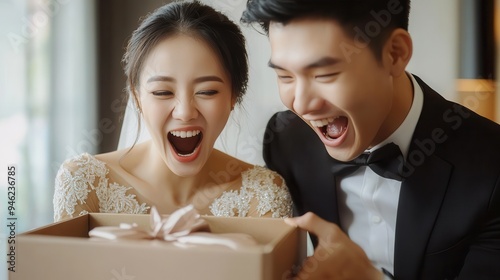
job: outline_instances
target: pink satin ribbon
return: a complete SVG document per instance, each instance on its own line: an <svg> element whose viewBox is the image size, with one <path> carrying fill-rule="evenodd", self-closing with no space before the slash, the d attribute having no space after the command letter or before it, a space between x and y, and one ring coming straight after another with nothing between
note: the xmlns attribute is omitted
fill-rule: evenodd
<svg viewBox="0 0 500 280"><path fill-rule="evenodd" d="M114 226L103 226L97 227L89 231L89 236L93 238L112 240L122 240L157 239L172 242L174 245L186 247L192 245L198 245L202 244L209 245L220 245L236 249L258 245L257 241L250 235L241 233L222 233L218 234L210 232L210 228L208 224L197 212L191 204L174 212L166 218L162 217L154 206L151 208L150 221L151 230L144 230L139 228L137 224L133 224L121 223L118 227Z"/></svg>

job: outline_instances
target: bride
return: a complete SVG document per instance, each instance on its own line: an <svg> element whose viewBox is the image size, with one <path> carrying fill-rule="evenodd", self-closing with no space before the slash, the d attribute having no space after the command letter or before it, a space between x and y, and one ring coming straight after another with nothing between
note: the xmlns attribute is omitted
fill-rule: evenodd
<svg viewBox="0 0 500 280"><path fill-rule="evenodd" d="M223 216L255 216L284 217L291 216L291 199L283 179L278 174L263 167L251 165L215 149L214 144L225 125L235 105L239 104L245 92L248 78L248 65L244 38L238 27L225 16L206 5L196 2L175 2L161 7L144 19L129 41L124 58L128 92L152 139L110 153L95 155L83 154L63 162L55 179L54 217L56 221L92 212L121 213L149 213L150 207L155 206L160 213L167 214L191 203L200 214Z"/></svg>

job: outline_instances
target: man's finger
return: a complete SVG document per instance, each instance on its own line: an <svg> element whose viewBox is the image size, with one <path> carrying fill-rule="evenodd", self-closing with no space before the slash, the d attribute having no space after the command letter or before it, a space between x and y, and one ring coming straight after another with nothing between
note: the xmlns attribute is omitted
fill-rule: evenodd
<svg viewBox="0 0 500 280"><path fill-rule="evenodd" d="M330 234L338 228L335 224L328 222L311 212L310 212L298 217L285 219L285 223L295 226L297 226L319 237L323 236L326 234Z"/></svg>

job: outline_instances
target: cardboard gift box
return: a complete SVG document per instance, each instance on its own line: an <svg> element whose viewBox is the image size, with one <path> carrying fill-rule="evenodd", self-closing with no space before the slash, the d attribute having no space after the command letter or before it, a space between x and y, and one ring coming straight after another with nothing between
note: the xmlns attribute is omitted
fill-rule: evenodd
<svg viewBox="0 0 500 280"><path fill-rule="evenodd" d="M89 238L88 231L99 226L117 226L121 223L136 223L141 228L148 228L150 219L148 215L90 213L82 216L48 225L16 236L16 272L9 272L9 279L16 280L41 279L60 280L143 280L166 279L172 280L213 279L267 280L288 279L293 271L306 255L306 233L287 224L282 219L264 218L231 218L202 216L208 222L212 233L245 233L250 235L257 241L258 245L235 250L227 247L210 245L197 245L183 248L161 240L96 240Z"/></svg>

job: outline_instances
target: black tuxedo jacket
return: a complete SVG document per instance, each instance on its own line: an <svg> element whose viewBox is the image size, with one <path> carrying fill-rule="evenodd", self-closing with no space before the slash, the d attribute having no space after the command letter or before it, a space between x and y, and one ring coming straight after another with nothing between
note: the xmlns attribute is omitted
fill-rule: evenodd
<svg viewBox="0 0 500 280"><path fill-rule="evenodd" d="M406 179L402 182L396 224L394 273L395 279L500 279L500 126L455 103L447 101L416 76L424 95L423 108L412 139L405 165ZM330 170L333 163L324 146L313 130L292 112L286 111L275 114L268 123L264 138L264 160L269 168L278 172L284 177L293 198L296 214L301 215L310 211L331 222L339 224L335 179Z"/></svg>

